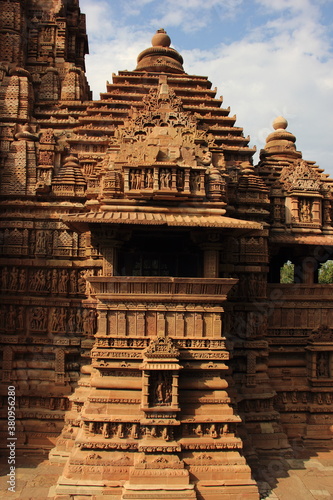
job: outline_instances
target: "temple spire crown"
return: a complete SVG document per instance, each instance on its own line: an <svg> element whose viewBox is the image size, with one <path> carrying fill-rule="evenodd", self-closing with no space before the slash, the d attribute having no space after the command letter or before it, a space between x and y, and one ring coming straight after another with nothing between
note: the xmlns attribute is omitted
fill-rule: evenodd
<svg viewBox="0 0 333 500"><path fill-rule="evenodd" d="M171 40L166 31L162 28L162 29L157 30L151 41L153 47L158 46L166 47L170 47L171 43Z"/></svg>
<svg viewBox="0 0 333 500"><path fill-rule="evenodd" d="M281 156L291 158L301 158L301 153L297 151L295 146L296 138L293 134L286 130L288 122L283 116L279 116L275 118L272 124L274 131L267 136L264 151L263 149L261 153L261 160L265 156Z"/></svg>
<svg viewBox="0 0 333 500"><path fill-rule="evenodd" d="M288 125L288 121L283 117L281 116L277 116L279 117L275 118L272 124L272 125L275 130L282 129L286 129Z"/></svg>
<svg viewBox="0 0 333 500"><path fill-rule="evenodd" d="M152 47L149 48L140 53L137 59L138 63L135 71L141 71L175 73L184 73L182 56L174 49L170 48L171 40L164 29L158 29L152 39Z"/></svg>

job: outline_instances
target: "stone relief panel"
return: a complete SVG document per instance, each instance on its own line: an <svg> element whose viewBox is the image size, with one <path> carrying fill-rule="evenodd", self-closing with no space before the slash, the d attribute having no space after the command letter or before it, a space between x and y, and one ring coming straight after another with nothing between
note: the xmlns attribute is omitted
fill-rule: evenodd
<svg viewBox="0 0 333 500"><path fill-rule="evenodd" d="M219 171L224 168L224 162L221 163L219 154L214 154L214 161L217 166L213 166L213 156L209 148L214 145L213 136L199 128L196 117L183 110L181 101L167 84L161 84L158 90L153 89L143 98L144 110L134 110L125 121L124 125L116 129L110 150L100 166L104 196L118 197L121 190L126 197L156 195L188 195L204 197L208 196L217 201L224 200L225 183ZM88 193L96 197L99 183L93 170L89 170ZM114 179L109 182L110 168L114 171ZM122 179L116 180L119 175Z"/></svg>
<svg viewBox="0 0 333 500"><path fill-rule="evenodd" d="M166 335L170 335L174 338L181 338L185 336L216 337L221 325L220 313L212 311L201 311L191 310L191 306L186 305L181 312L179 305L176 311L172 311L171 306L168 310L161 312L151 310L145 312L141 310L126 310L109 311L107 315L107 330L106 335L123 337L121 336L130 335L131 337L150 336L156 335L157 331ZM142 304L143 309L148 305Z"/></svg>
<svg viewBox="0 0 333 500"><path fill-rule="evenodd" d="M172 375L167 372L160 371L156 372L150 372L150 395L149 400L150 406L167 406L171 405L172 399Z"/></svg>
<svg viewBox="0 0 333 500"><path fill-rule="evenodd" d="M321 177L319 172L315 171L306 161L302 160L297 160L296 163L287 168L285 168L278 182L281 183L288 192L295 191L302 191L319 192L323 186Z"/></svg>
<svg viewBox="0 0 333 500"><path fill-rule="evenodd" d="M4 266L0 268L1 284L0 293L10 292L11 295L16 294L21 295L25 292L31 292L35 295L44 295L73 296L80 295L84 296L89 294L89 284L86 277L94 270L82 269L38 267Z"/></svg>

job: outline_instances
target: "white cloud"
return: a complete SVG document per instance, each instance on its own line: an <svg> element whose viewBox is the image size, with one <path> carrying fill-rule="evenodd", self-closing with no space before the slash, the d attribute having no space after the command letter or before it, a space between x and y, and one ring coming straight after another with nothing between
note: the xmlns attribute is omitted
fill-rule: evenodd
<svg viewBox="0 0 333 500"><path fill-rule="evenodd" d="M183 53L187 70L197 74L202 72L202 68L225 95L225 106L231 105L231 114L237 113L237 125L242 126L246 135L250 132L252 144L256 144L259 149L263 147L267 135L271 130L271 123L276 116L282 114L289 120L289 130L296 135L298 149L303 150L304 159L315 160L333 175L333 156L331 134L333 127L332 110L333 98L333 72L329 41L324 28L318 21L319 17L318 9L313 6L307 10L309 2L304 1L292 2L287 0L282 3L288 7L293 7L294 16L285 21L284 17L278 17L257 28L241 40L227 45L222 45L213 51L187 51ZM259 3L282 10L281 3L262 0ZM300 9L303 9L301 13L302 21L300 25Z"/></svg>
<svg viewBox="0 0 333 500"><path fill-rule="evenodd" d="M178 27L186 33L195 32L205 27L211 22L213 17L218 19L232 17L238 12L238 8L243 2L243 0L205 0L203 3L202 0L166 0L160 3L156 10L156 14L151 21L155 24Z"/></svg>
<svg viewBox="0 0 333 500"><path fill-rule="evenodd" d="M107 0L98 0L93 2L92 0L80 0L80 6L81 10L86 16L86 22L89 42L92 47L98 39L109 39L112 35L116 27L117 23L113 23L113 19L115 19L113 12L113 8Z"/></svg>
<svg viewBox="0 0 333 500"><path fill-rule="evenodd" d="M81 0L81 10L87 13L87 19L92 55L87 58L88 79L95 90L105 91L105 79L111 79L112 72L135 68L137 54L150 45L150 38L157 27L174 27L172 35L174 44L184 57L184 69L191 74L206 74L218 90L218 94L224 94L224 107L231 106L231 114L237 113L237 126L243 127L245 135L251 134L251 145L256 144L258 149L262 148L266 137L272 130L271 123L276 116L282 114L290 121L288 129L296 135L298 149L302 150L304 159L315 160L333 175L333 152L331 135L333 128L333 74L331 36L329 28L323 24L321 6L325 4L325 0L256 0L251 2L251 11L257 23L228 44L220 44L208 50L200 50L200 37L204 36L205 31L200 31L200 23L209 25L212 16L219 18L224 12L231 16L238 7L237 16L247 4L243 1L200 0L189 0L185 2L167 0L163 3L150 0L139 0L134 3L139 13L145 9L145 19L126 13L133 0L126 1L122 16L105 0ZM201 7L202 16L194 28L198 30L197 47L185 50L177 44L177 25L184 33ZM89 17L92 5L95 12L89 22ZM152 23L156 24L149 34L149 27ZM161 22L156 22L156 11Z"/></svg>

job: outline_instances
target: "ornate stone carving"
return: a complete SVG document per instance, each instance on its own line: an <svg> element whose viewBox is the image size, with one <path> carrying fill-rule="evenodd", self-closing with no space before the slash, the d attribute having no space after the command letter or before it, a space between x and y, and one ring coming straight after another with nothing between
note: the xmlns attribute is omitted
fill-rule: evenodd
<svg viewBox="0 0 333 500"><path fill-rule="evenodd" d="M333 337L333 333L331 328L328 327L330 326L324 325L320 325L319 329L314 330L309 337L309 342L313 343L332 342Z"/></svg>
<svg viewBox="0 0 333 500"><path fill-rule="evenodd" d="M159 337L156 339L151 341L150 345L145 349L144 354L147 359L155 358L161 359L166 358L177 358L179 355L179 349L175 346L174 342L171 338L167 337Z"/></svg>
<svg viewBox="0 0 333 500"><path fill-rule="evenodd" d="M297 160L294 164L284 170L278 182L284 186L285 190L289 192L294 191L307 191L312 192L317 191L318 193L321 189L322 183L320 174L313 169L306 161L302 160Z"/></svg>

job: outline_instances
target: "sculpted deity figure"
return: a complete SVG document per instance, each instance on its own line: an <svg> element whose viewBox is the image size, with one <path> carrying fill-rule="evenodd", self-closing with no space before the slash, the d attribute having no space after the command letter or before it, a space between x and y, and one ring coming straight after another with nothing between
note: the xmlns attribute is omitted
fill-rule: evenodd
<svg viewBox="0 0 333 500"><path fill-rule="evenodd" d="M58 330L58 317L57 310L55 307L52 312L51 319L51 331L53 332L57 332Z"/></svg>
<svg viewBox="0 0 333 500"><path fill-rule="evenodd" d="M124 437L123 426L123 425L124 424L120 423L117 428L117 437L122 438Z"/></svg>
<svg viewBox="0 0 333 500"><path fill-rule="evenodd" d="M7 329L10 330L15 330L16 316L16 311L14 307L14 306L10 305L7 317Z"/></svg>
<svg viewBox="0 0 333 500"><path fill-rule="evenodd" d="M165 171L163 168L160 172L160 189L164 189L165 187Z"/></svg>
<svg viewBox="0 0 333 500"><path fill-rule="evenodd" d="M182 170L177 170L177 179L176 177L177 185L177 189L179 190L183 190L184 188L184 171Z"/></svg>
<svg viewBox="0 0 333 500"><path fill-rule="evenodd" d="M135 439L139 438L138 437L138 426L137 424L133 424L131 428L130 436Z"/></svg>
<svg viewBox="0 0 333 500"><path fill-rule="evenodd" d="M152 189L153 187L153 171L152 169L148 169L146 172L145 181L145 187L148 189Z"/></svg>
<svg viewBox="0 0 333 500"><path fill-rule="evenodd" d="M209 431L209 435L213 438L217 438L218 437L215 424L212 424L210 427Z"/></svg>
<svg viewBox="0 0 333 500"><path fill-rule="evenodd" d="M135 172L134 170L130 170L129 178L130 184L130 189L135 189Z"/></svg>
<svg viewBox="0 0 333 500"><path fill-rule="evenodd" d="M212 153L208 150L210 149L204 149L202 152L201 161L202 165L209 166L212 164Z"/></svg>
<svg viewBox="0 0 333 500"><path fill-rule="evenodd" d="M26 285L26 270L22 268L19 274L18 283L18 290L21 291L25 291Z"/></svg>
<svg viewBox="0 0 333 500"><path fill-rule="evenodd" d="M171 171L168 169L162 169L160 172L160 189L170 189L171 185Z"/></svg>
<svg viewBox="0 0 333 500"><path fill-rule="evenodd" d="M167 405L171 403L172 392L171 383L171 378L168 374L159 372L156 377L153 386L153 404L156 406Z"/></svg>
<svg viewBox="0 0 333 500"><path fill-rule="evenodd" d="M82 310L78 308L76 311L76 333L81 333L82 331L83 323L82 314Z"/></svg>
<svg viewBox="0 0 333 500"><path fill-rule="evenodd" d="M166 188L170 188L171 180L171 172L168 168L165 172L165 186Z"/></svg>
<svg viewBox="0 0 333 500"><path fill-rule="evenodd" d="M37 307L32 309L31 313L30 326L31 330L40 331L42 331L46 329L46 325L47 317L46 309L41 307Z"/></svg>
<svg viewBox="0 0 333 500"><path fill-rule="evenodd" d="M19 330L23 330L24 326L24 309L22 306L18 308L16 320L17 329Z"/></svg>
<svg viewBox="0 0 333 500"><path fill-rule="evenodd" d="M88 319L88 327L89 335L94 335L96 327L96 314L94 310L92 308L89 312Z"/></svg>
<svg viewBox="0 0 333 500"><path fill-rule="evenodd" d="M328 358L327 353L323 352L321 352L317 354L317 377L328 377L329 375L328 362Z"/></svg>
<svg viewBox="0 0 333 500"><path fill-rule="evenodd" d="M86 294L86 287L87 289L86 280L86 275L85 271L81 271L79 274L78 281L78 292L82 294Z"/></svg>
<svg viewBox="0 0 333 500"><path fill-rule="evenodd" d="M201 184L200 173L193 171L191 171L190 176L190 190L193 192L200 191L201 187Z"/></svg>
<svg viewBox="0 0 333 500"><path fill-rule="evenodd" d="M59 293L67 293L68 275L67 271L64 268L60 273L59 279L58 288Z"/></svg>
<svg viewBox="0 0 333 500"><path fill-rule="evenodd" d="M71 308L69 314L67 324L69 333L74 333L76 328L76 312L74 308Z"/></svg>
<svg viewBox="0 0 333 500"><path fill-rule="evenodd" d="M67 331L66 330L66 309L62 307L63 308L59 308L58 317L58 331L63 332Z"/></svg>
<svg viewBox="0 0 333 500"><path fill-rule="evenodd" d="M35 231L30 231L29 246L29 250L30 254L34 254L35 250L36 240L36 235Z"/></svg>
<svg viewBox="0 0 333 500"><path fill-rule="evenodd" d="M47 255L52 255L53 253L53 236L51 231L46 231L45 236L45 250Z"/></svg>
<svg viewBox="0 0 333 500"><path fill-rule="evenodd" d="M102 433L103 437L108 438L110 437L109 426L107 422L103 424Z"/></svg>
<svg viewBox="0 0 333 500"><path fill-rule="evenodd" d="M165 428L164 426L162 433L162 437L165 441L169 441L170 439L167 425Z"/></svg>
<svg viewBox="0 0 333 500"><path fill-rule="evenodd" d="M44 231L40 231L37 233L36 244L36 253L43 253L45 252L46 240L45 232Z"/></svg>
<svg viewBox="0 0 333 500"><path fill-rule="evenodd" d="M16 291L18 286L18 275L19 271L18 268L14 267L13 267L10 274L9 279L9 290Z"/></svg>
<svg viewBox="0 0 333 500"><path fill-rule="evenodd" d="M135 172L134 186L134 190L135 189L139 190L141 187L141 172L138 168Z"/></svg>
<svg viewBox="0 0 333 500"><path fill-rule="evenodd" d="M199 435L200 437L203 433L201 424L198 424L195 429L195 434Z"/></svg>
<svg viewBox="0 0 333 500"><path fill-rule="evenodd" d="M45 270L41 269L37 272L36 277L36 286L35 290L37 291L41 291L45 290L46 284L46 277Z"/></svg>
<svg viewBox="0 0 333 500"><path fill-rule="evenodd" d="M83 334L87 335L88 336L93 336L95 332L95 322L96 318L94 309L89 310L89 311L85 309L83 312Z"/></svg>
<svg viewBox="0 0 333 500"><path fill-rule="evenodd" d="M7 290L8 288L8 276L9 274L7 266L2 269L2 290Z"/></svg>
<svg viewBox="0 0 333 500"><path fill-rule="evenodd" d="M299 201L299 218L301 222L311 222L312 218L311 207L311 202L308 200L304 199Z"/></svg>
<svg viewBox="0 0 333 500"><path fill-rule="evenodd" d="M74 270L73 269L70 273L69 279L69 283L70 293L76 293L77 289L77 280L76 271Z"/></svg>
<svg viewBox="0 0 333 500"><path fill-rule="evenodd" d="M52 273L51 284L51 291L56 293L57 291L58 293L58 273L57 269L53 269Z"/></svg>

